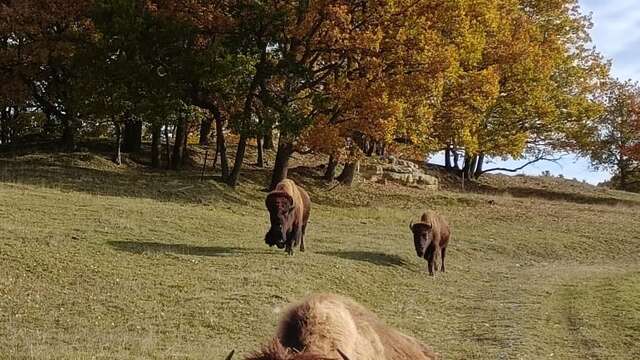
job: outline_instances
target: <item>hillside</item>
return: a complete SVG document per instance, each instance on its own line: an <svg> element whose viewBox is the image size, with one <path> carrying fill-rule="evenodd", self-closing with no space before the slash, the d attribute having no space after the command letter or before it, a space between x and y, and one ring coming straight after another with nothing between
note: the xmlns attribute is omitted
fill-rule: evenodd
<svg viewBox="0 0 640 360"><path fill-rule="evenodd" d="M266 341L273 332L281 307L312 291L331 291L354 297L389 323L433 346L446 359L640 359L640 196L549 178L490 176L465 193L439 173L446 190L436 193L401 186L366 183L351 188L330 186L311 176L311 167L294 169L290 176L305 185L314 200L305 251L290 258L262 242L269 221L263 203L267 171L249 167L240 186L233 191L209 175L201 182L197 166L182 173L152 172L134 162L119 168L103 157L84 153L68 155L26 155L0 160L0 353L9 358L64 359L100 358L221 359L233 348L241 357ZM407 224L428 207L443 213L453 225L454 237L447 254L448 272L429 279L424 270L426 264L415 256ZM296 159L293 167L315 159Z"/></svg>

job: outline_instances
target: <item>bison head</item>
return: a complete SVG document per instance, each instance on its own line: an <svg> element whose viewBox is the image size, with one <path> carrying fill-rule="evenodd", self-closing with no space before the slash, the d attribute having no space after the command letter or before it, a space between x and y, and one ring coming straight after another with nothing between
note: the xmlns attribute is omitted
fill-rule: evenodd
<svg viewBox="0 0 640 360"><path fill-rule="evenodd" d="M296 349L286 348L277 341L275 341L266 346L259 352L253 354L245 360L350 360L346 354L339 349L335 349L340 357L321 355L316 353L302 352ZM227 358L226 360L230 360L233 353L233 351Z"/></svg>
<svg viewBox="0 0 640 360"><path fill-rule="evenodd" d="M276 192L268 195L265 203L270 215L271 226L265 237L265 242L270 246L276 245L279 249L285 246L287 232L291 230L292 219L294 207L293 199L289 194L282 192Z"/></svg>
<svg viewBox="0 0 640 360"><path fill-rule="evenodd" d="M424 257L427 249L430 245L433 239L432 225L425 223L411 223L409 226L413 234L416 253L418 257Z"/></svg>

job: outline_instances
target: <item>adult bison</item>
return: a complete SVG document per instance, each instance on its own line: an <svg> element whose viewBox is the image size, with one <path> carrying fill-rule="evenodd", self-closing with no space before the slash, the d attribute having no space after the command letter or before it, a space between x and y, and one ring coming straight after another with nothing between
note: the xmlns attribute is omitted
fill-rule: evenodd
<svg viewBox="0 0 640 360"><path fill-rule="evenodd" d="M276 246L279 248L286 248L286 252L292 256L294 247L300 245L300 251L304 251L304 236L310 212L311 201L306 191L291 180L286 179L278 183L275 189L267 195L265 203L270 215L271 226L265 237L265 242L270 246Z"/></svg>
<svg viewBox="0 0 640 360"><path fill-rule="evenodd" d="M438 256L441 255L441 271L445 273L445 262L446 248L451 235L451 230L449 225L445 219L434 211L428 210L422 216L420 222L414 223L410 223L409 227L413 233L415 249L418 257L426 259L428 263L428 269L429 275L433 276L434 263ZM435 270L438 271L438 265L435 263Z"/></svg>
<svg viewBox="0 0 640 360"><path fill-rule="evenodd" d="M288 309L281 319L276 337L260 351L249 356L246 360L329 360L333 359L354 360L432 360L438 358L431 348L422 344L414 338L406 335L386 325L364 307L348 298L332 294L314 294Z"/></svg>

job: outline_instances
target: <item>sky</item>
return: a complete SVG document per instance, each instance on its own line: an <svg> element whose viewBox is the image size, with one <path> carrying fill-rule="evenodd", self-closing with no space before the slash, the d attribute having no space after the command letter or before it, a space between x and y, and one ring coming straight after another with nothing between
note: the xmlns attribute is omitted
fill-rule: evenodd
<svg viewBox="0 0 640 360"><path fill-rule="evenodd" d="M591 31L592 43L604 57L612 60L612 75L622 80L631 79L635 81L640 81L640 0L579 0L583 14L591 14L594 25ZM557 162L539 162L528 167L518 173L537 175L546 170L550 171L554 175L562 174L565 178L583 180L593 184L597 184L610 178L611 174L607 171L597 171L590 167L589 160L571 155L567 155ZM500 167L515 168L527 161L504 161L496 160L489 166L493 167L497 163ZM436 163L443 164L444 160L442 154L438 154L429 161Z"/></svg>

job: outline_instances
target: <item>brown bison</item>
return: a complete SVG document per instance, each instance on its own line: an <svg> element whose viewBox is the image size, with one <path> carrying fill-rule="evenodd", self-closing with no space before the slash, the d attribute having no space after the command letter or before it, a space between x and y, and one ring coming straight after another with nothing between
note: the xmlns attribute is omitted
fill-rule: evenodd
<svg viewBox="0 0 640 360"><path fill-rule="evenodd" d="M281 319L276 338L260 351L249 356L246 360L355 360L432 360L438 358L431 348L422 344L412 337L405 335L381 322L377 317L362 306L350 299L332 294L316 294L310 296L301 302L289 308Z"/></svg>
<svg viewBox="0 0 640 360"><path fill-rule="evenodd" d="M270 220L271 226L265 237L265 241L270 247L275 245L279 248L286 248L286 252L290 255L294 254L292 249L300 243L300 251L304 251L304 236L310 212L310 208L311 202L308 194L302 187L298 186L291 180L286 179L277 184L276 188L268 194L265 203L270 215Z"/></svg>
<svg viewBox="0 0 640 360"><path fill-rule="evenodd" d="M441 256L441 271L445 273L445 260L446 248L451 235L451 230L446 220L440 215L433 211L429 210L422 215L420 222L414 223L410 223L409 227L413 233L415 249L418 257L426 259L428 263L428 269L429 275L433 276L434 262L440 254ZM434 270L438 271L438 266L436 262Z"/></svg>

